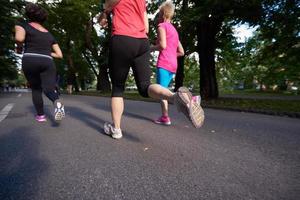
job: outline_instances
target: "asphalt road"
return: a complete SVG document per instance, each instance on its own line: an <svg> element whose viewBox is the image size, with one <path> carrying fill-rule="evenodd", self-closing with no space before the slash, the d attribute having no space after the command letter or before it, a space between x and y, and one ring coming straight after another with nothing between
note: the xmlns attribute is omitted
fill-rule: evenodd
<svg viewBox="0 0 300 200"><path fill-rule="evenodd" d="M103 133L103 123L110 120L109 99L100 97L72 96L63 96L67 113L66 119L60 124L56 124L52 118L52 106L45 98L45 104L48 120L45 124L34 121L34 114L30 93L12 93L10 94L0 94L0 111L8 104L13 104L13 107L5 119L0 122L0 200L80 200L92 200L96 199L113 200L125 199L132 200L194 200L207 199L250 200L296 200L300 199L300 120L291 118L207 109L205 125L200 129L194 129L182 114L176 112L174 107L170 105L170 113L173 125L169 127L157 125L152 122L159 114L160 108L159 104L155 103L132 101L127 100L123 121L123 130L124 138L120 140L115 140Z"/></svg>

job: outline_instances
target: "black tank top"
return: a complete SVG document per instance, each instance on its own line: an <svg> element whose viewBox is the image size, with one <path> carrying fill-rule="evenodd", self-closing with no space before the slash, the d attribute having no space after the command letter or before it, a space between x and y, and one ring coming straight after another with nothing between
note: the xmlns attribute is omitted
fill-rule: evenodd
<svg viewBox="0 0 300 200"><path fill-rule="evenodd" d="M27 23L21 23L16 25L23 27L26 33L25 40L24 45L25 43L24 49L24 53L34 53L46 55L51 56L52 49L52 45L57 43L55 39L51 33L49 32L43 32L38 30Z"/></svg>

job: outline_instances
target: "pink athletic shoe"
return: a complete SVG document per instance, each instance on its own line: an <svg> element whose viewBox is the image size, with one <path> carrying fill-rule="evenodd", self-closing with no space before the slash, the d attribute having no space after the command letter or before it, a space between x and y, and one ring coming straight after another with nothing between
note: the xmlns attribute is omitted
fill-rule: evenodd
<svg viewBox="0 0 300 200"><path fill-rule="evenodd" d="M47 120L45 115L36 115L35 118L36 121L41 122L46 122Z"/></svg>
<svg viewBox="0 0 300 200"><path fill-rule="evenodd" d="M201 96L194 96L191 98L193 99L191 100L199 105L201 105Z"/></svg>
<svg viewBox="0 0 300 200"><path fill-rule="evenodd" d="M157 123L155 124L171 125L171 122L169 117L167 116L162 116L153 122Z"/></svg>

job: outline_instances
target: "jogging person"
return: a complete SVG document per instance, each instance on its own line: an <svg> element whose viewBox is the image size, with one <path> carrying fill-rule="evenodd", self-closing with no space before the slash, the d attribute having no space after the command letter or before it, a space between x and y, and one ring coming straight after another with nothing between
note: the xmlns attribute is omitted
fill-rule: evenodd
<svg viewBox="0 0 300 200"><path fill-rule="evenodd" d="M130 67L132 68L137 87L140 94L144 97L151 97L158 100L166 99L170 102L174 102L179 110L182 112L191 120L195 127L201 127L203 120L203 109L197 104L193 103L192 99L192 95L187 88L180 88L176 94L158 84L151 84L150 81L151 72L150 65L150 46L147 35L148 29L148 21L145 0L106 0L105 9L98 19L101 26L107 26L107 16L111 11L113 16L112 27L112 37L110 42L109 63L109 69L112 85L111 114L113 123L104 123L104 132L116 139L120 139L122 136L121 125L121 120L124 109L124 105L123 94L125 86L125 82L127 78Z"/></svg>
<svg viewBox="0 0 300 200"><path fill-rule="evenodd" d="M26 78L28 81L32 90L32 100L37 113L35 118L38 122L42 122L46 121L46 117L44 113L43 104L42 91L54 103L54 116L55 120L60 121L65 115L64 106L59 99L59 95L56 91L56 69L54 63L53 58L62 58L63 56L60 48L52 34L42 25L46 20L48 15L45 10L36 4L28 3L25 9L25 13L29 21L30 22L21 23L15 26L15 39L17 44L16 53L22 53L24 43L24 51L22 61L22 69Z"/></svg>
<svg viewBox="0 0 300 200"><path fill-rule="evenodd" d="M184 56L184 50L179 40L178 33L176 29L171 23L172 18L174 15L175 10L175 6L169 1L165 1L160 7L158 15L158 30L157 28L158 35L157 44L151 47L151 51L159 51L159 55L157 63L156 78L158 84L166 88L168 88L172 80L175 75L177 68L177 56ZM161 102L162 115L157 120L153 121L158 124L171 125L171 121L168 112L168 101L164 99Z"/></svg>

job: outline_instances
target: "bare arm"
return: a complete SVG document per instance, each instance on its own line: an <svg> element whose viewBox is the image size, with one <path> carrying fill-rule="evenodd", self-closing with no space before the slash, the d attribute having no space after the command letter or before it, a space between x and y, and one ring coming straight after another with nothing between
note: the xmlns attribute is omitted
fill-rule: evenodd
<svg viewBox="0 0 300 200"><path fill-rule="evenodd" d="M149 32L149 22L147 13L145 10L144 15L144 20L145 28L147 35Z"/></svg>
<svg viewBox="0 0 300 200"><path fill-rule="evenodd" d="M100 14L98 18L98 22L100 25L101 26L105 28L108 26L107 16L120 1L121 0L106 0L104 6L104 10Z"/></svg>
<svg viewBox="0 0 300 200"><path fill-rule="evenodd" d="M177 56L180 57L180 56L184 56L184 52L185 53L182 45L180 41L179 40L179 44L177 50Z"/></svg>
<svg viewBox="0 0 300 200"><path fill-rule="evenodd" d="M16 53L20 53L18 54L22 53L23 48L23 44L25 40L26 33L23 27L16 25L15 28L15 40L17 45L16 52Z"/></svg>
<svg viewBox="0 0 300 200"><path fill-rule="evenodd" d="M158 29L158 43L156 45L152 46L151 47L151 51L160 51L166 48L167 46L166 36L166 32L164 28L160 27Z"/></svg>
<svg viewBox="0 0 300 200"><path fill-rule="evenodd" d="M52 57L57 58L63 58L63 55L61 50L58 44L53 44L52 47L53 52L51 54Z"/></svg>

